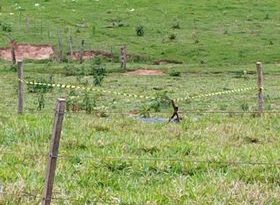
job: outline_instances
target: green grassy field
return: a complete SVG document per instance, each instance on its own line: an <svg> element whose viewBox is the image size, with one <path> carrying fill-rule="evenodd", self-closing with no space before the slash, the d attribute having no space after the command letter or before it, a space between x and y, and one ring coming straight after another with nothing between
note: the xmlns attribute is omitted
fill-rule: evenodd
<svg viewBox="0 0 280 205"><path fill-rule="evenodd" d="M57 28L62 31L64 46L64 53L68 51L67 40L69 32L73 35L77 49L81 40L86 39L87 48L118 52L120 45L126 44L130 53L148 57L140 62L128 62L128 71L140 68L159 70L164 74L159 76L141 76L129 75L121 69L119 64L102 59L102 66L108 70L101 87L93 85L92 67L97 66L90 60L81 65L75 62L35 61L24 61L25 81L48 81L51 77L54 83L93 87L97 90L86 92L79 90L54 88L43 94L34 92L25 83L25 94L24 115L17 115L17 75L8 61L0 61L0 83L2 94L0 101L0 204L40 204L42 196L56 101L57 97L67 97L67 103L79 106L79 112L67 111L65 115L52 204L143 204L147 205L172 204L280 204L280 170L279 111L280 107L278 49L279 38L277 40L279 14L277 1L204 1L200 0L194 2L159 0L151 1L91 1L87 0L65 1L42 1L32 2L25 0L19 2L2 0L0 4L0 21L11 25L11 35L20 42L57 44ZM257 109L257 86L255 62L261 60L264 64L265 115L261 118L254 113ZM223 91L222 95L206 96L176 102L183 120L179 123L147 123L149 119L167 120L173 110L164 100L196 96ZM153 65L154 61L160 59L183 61L181 64ZM145 34L141 37L136 35L135 27L140 24L144 27ZM156 100L124 96L123 93L155 97ZM231 90L256 87L248 91L224 93ZM25 18L30 16L30 30L26 31ZM3 46L9 43L7 38L1 35L0 41ZM43 97L44 108L38 110L39 100ZM89 115L84 111L87 107L94 108ZM168 39L171 34L176 34L175 40ZM145 119L141 115L150 116Z"/></svg>
<svg viewBox="0 0 280 205"><path fill-rule="evenodd" d="M279 63L278 52L279 37L279 21L280 15L278 11L280 7L277 0L263 1L255 1L247 0L243 2L214 0L209 1L203 0L188 2L181 0L174 2L169 0L139 1L132 1L123 0L116 2L112 0L108 1L91 1L87 0L71 1L42 1L32 2L28 0L16 1L1 0L0 21L11 26L11 36L20 42L43 43L51 43L57 45L57 31L61 32L63 38L64 52L68 51L68 35L71 34L75 43L75 48L79 49L81 40L85 39L87 48L107 50L118 53L120 45L126 44L130 53L143 55L149 60L167 59L181 61L188 64L200 64L210 66L241 65L261 61L265 63ZM141 24L144 28L144 36L138 37L135 31L136 26ZM7 45L9 41L5 38L0 39L2 45ZM27 28L26 18L28 18L29 31ZM35 6L36 2L40 6ZM171 38L175 35L175 40Z"/></svg>

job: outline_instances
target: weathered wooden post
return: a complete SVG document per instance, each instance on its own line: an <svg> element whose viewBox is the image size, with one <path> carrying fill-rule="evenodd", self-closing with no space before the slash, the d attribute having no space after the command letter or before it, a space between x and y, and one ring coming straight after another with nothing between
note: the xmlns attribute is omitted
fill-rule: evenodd
<svg viewBox="0 0 280 205"><path fill-rule="evenodd" d="M111 45L111 51L110 56L111 54L110 58L111 56L111 62L113 63L114 62L114 58L113 47Z"/></svg>
<svg viewBox="0 0 280 205"><path fill-rule="evenodd" d="M27 16L26 19L26 32L29 32L30 28L30 23L29 16Z"/></svg>
<svg viewBox="0 0 280 205"><path fill-rule="evenodd" d="M55 117L53 129L51 142L50 147L49 159L48 164L46 171L45 186L45 188L42 201L42 205L50 205L51 203L53 187L56 168L57 158L58 158L59 146L62 128L62 123L63 121L66 104L66 100L61 98L59 98L58 100L57 98L57 103L55 113Z"/></svg>
<svg viewBox="0 0 280 205"><path fill-rule="evenodd" d="M127 55L126 46L122 46L124 47L121 47L121 54L120 59L121 63L120 61L121 65L121 69L122 67L125 71L126 69L127 59Z"/></svg>
<svg viewBox="0 0 280 205"><path fill-rule="evenodd" d="M85 41L83 39L81 43L81 48L79 58L80 58L79 61L81 65L83 63L84 49L84 45Z"/></svg>
<svg viewBox="0 0 280 205"><path fill-rule="evenodd" d="M257 69L258 81L257 79L258 91L258 111L261 116L263 115L264 111L264 84L263 80L264 82L263 71L263 67L261 62L257 62L256 65Z"/></svg>
<svg viewBox="0 0 280 205"><path fill-rule="evenodd" d="M69 30L69 45L70 55L70 59L72 59L73 55L73 45L72 47L73 43L73 39Z"/></svg>
<svg viewBox="0 0 280 205"><path fill-rule="evenodd" d="M11 52L12 64L15 65L16 63L16 52L15 54L16 47L16 43L17 45L16 40L12 40L10 43L11 47Z"/></svg>
<svg viewBox="0 0 280 205"><path fill-rule="evenodd" d="M58 53L59 51L58 56L58 60L61 62L63 59L63 48L61 34L59 30L57 31L58 43Z"/></svg>
<svg viewBox="0 0 280 205"><path fill-rule="evenodd" d="M23 113L23 109L24 93L24 80L23 67L23 63L22 61L18 61L18 114L22 114Z"/></svg>

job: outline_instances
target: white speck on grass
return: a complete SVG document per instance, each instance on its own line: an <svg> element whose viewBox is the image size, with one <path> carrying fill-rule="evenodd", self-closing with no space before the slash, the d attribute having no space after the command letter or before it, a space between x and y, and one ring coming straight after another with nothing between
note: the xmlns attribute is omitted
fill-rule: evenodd
<svg viewBox="0 0 280 205"><path fill-rule="evenodd" d="M9 13L10 15L14 15L14 13Z"/></svg>
<svg viewBox="0 0 280 205"><path fill-rule="evenodd" d="M133 8L128 10L131 12L135 11L135 9Z"/></svg>
<svg viewBox="0 0 280 205"><path fill-rule="evenodd" d="M41 5L39 3L35 3L34 5L35 7L39 7Z"/></svg>

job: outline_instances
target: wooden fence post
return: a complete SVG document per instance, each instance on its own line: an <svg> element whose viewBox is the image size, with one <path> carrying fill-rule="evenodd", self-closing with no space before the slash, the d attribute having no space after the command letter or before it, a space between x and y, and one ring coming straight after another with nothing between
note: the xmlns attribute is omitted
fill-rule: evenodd
<svg viewBox="0 0 280 205"><path fill-rule="evenodd" d="M49 158L48 165L46 170L45 187L45 188L42 201L42 205L50 205L51 201L55 174L56 166L58 155L59 146L62 128L62 123L63 121L66 104L66 100L61 98L59 98L58 100L57 98L57 103L55 113L55 118L53 128L51 143L50 148Z"/></svg>
<svg viewBox="0 0 280 205"><path fill-rule="evenodd" d="M81 48L79 58L80 58L79 61L81 65L83 63L84 49L84 45L85 41L83 39L81 43Z"/></svg>
<svg viewBox="0 0 280 205"><path fill-rule="evenodd" d="M264 82L263 71L263 67L261 62L257 62L256 65L257 69L258 81L257 79L258 91L258 110L260 115L263 115L264 111L264 84L263 80Z"/></svg>
<svg viewBox="0 0 280 205"><path fill-rule="evenodd" d="M23 113L23 109L24 93L24 84L23 79L24 81L23 67L23 63L22 61L18 61L18 114L22 114Z"/></svg>
<svg viewBox="0 0 280 205"><path fill-rule="evenodd" d="M57 31L58 43L58 53L59 51L58 55L58 59L61 63L63 59L63 48L61 34L59 30Z"/></svg>
<svg viewBox="0 0 280 205"><path fill-rule="evenodd" d="M16 52L15 54L16 44L17 44L15 40L12 40L10 44L11 46L11 52L12 64L15 65L16 63Z"/></svg>
<svg viewBox="0 0 280 205"><path fill-rule="evenodd" d="M124 47L121 47L121 54L120 58L121 64L121 69L122 67L125 71L126 69L127 59L127 55L126 46L122 46Z"/></svg>
<svg viewBox="0 0 280 205"><path fill-rule="evenodd" d="M70 55L70 59L72 59L73 55L73 45L72 47L73 41L70 31L69 32L69 45Z"/></svg>
<svg viewBox="0 0 280 205"><path fill-rule="evenodd" d="M29 16L27 16L26 19L26 32L29 32L30 28L30 23Z"/></svg>

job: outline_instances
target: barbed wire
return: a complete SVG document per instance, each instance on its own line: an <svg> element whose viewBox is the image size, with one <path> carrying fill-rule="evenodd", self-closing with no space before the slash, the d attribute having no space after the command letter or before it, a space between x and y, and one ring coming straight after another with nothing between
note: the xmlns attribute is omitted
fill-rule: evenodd
<svg viewBox="0 0 280 205"><path fill-rule="evenodd" d="M280 166L280 161L278 162L274 162L254 161L228 161L208 160L189 159L175 158L140 158L134 157L136 158L130 157L100 157L96 156L82 155L84 156L79 156L77 157L83 158L99 160L109 160L138 161L157 161L180 162L196 163L215 164L219 164L238 165L263 165ZM72 155L67 155L63 154L58 156L58 157L63 158L75 158L78 156Z"/></svg>
<svg viewBox="0 0 280 205"><path fill-rule="evenodd" d="M260 112L258 111L239 111L235 110L229 111L231 110L226 111L218 110L211 111L211 110L184 110L177 113L185 115L192 113L190 114L260 114ZM84 110L76 111L65 111L64 114L69 115L74 115L78 114L85 115L95 115L102 111L106 114L119 115L125 115L129 117L133 116L137 116L141 117L141 111L134 112L134 111L129 112L115 111L108 111L104 110L99 111L97 108L97 110L90 112L92 113L88 113ZM44 114L53 115L53 113L51 113L47 110L43 111L34 111L26 110L22 113L35 114ZM280 114L280 110L274 110L270 111L265 111L261 113L263 114L271 115L276 114ZM161 111L159 112L150 112L148 113L154 115L167 114L172 114L172 111L168 112L169 111ZM14 114L16 112L9 112L10 114ZM54 111L53 109L50 110Z"/></svg>
<svg viewBox="0 0 280 205"><path fill-rule="evenodd" d="M265 165L276 166L280 166L280 161L273 161L275 162L269 161L237 161L235 160L225 161L213 159L202 160L198 159L189 159L177 158L159 157L155 158L155 157L144 158L134 157L124 157L126 156L117 157L105 156L105 157L90 155L72 155L63 153L56 156L52 156L51 154L37 154L35 155L27 153L26 154L22 153L19 155L24 156L44 156L54 157L60 159L71 159L79 157L80 158L99 160L112 160L133 161L146 161L177 162L197 163L212 164L218 164L239 165ZM18 154L18 152L5 151L0 154Z"/></svg>
<svg viewBox="0 0 280 205"><path fill-rule="evenodd" d="M92 113L88 113L84 110L76 111L65 111L64 114L69 115L87 115L91 116L98 115L99 112L104 112L104 114L109 115L122 115L130 117L135 116L137 116L141 117L141 111L135 112L131 112L111 111L102 111L104 110L99 111L98 109L95 111L90 112ZM240 115L247 114L260 114L260 112L258 111L211 111L191 110L187 110L185 111L180 111L177 113L182 115L195 114L242 114ZM47 111L34 111L26 110L22 113L31 114L43 114L52 115L54 114L46 110ZM280 114L280 110L277 110L273 111L268 111L262 112L262 114L269 115L274 115ZM172 111L168 112L169 111L163 111L165 112L160 111L162 112L148 112L149 114L154 115L166 114L167 115L172 114ZM110 116L103 116L105 117L100 117L103 118L107 118ZM9 112L7 113L13 114L16 112ZM150 117L146 117L147 119Z"/></svg>

